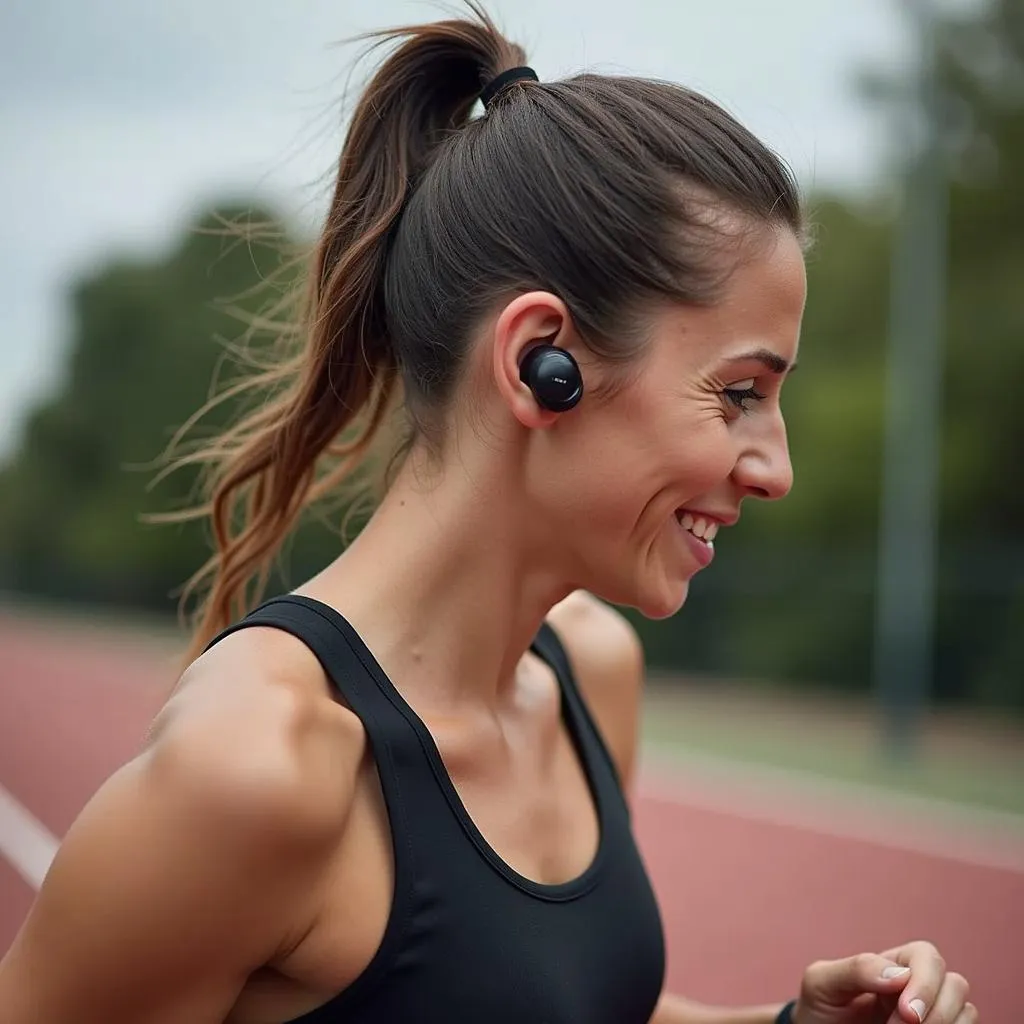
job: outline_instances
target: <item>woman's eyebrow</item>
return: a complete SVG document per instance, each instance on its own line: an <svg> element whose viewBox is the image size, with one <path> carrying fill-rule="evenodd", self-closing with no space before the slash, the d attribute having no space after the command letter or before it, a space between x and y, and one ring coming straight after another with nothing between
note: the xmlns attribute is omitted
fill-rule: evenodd
<svg viewBox="0 0 1024 1024"><path fill-rule="evenodd" d="M727 361L733 363L748 361L758 361L771 372L777 374L782 374L796 369L796 363L790 364L785 358L766 348L761 348L730 357Z"/></svg>

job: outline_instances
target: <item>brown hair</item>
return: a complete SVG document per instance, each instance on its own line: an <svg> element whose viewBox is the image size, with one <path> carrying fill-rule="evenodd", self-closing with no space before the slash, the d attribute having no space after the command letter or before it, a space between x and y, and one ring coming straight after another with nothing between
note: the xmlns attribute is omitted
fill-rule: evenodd
<svg viewBox="0 0 1024 1024"><path fill-rule="evenodd" d="M523 50L503 37L486 14L470 0L473 17L379 32L378 41L399 43L377 70L355 109L340 160L333 197L312 266L301 355L261 378L277 395L199 456L213 466L207 507L216 542L216 553L189 584L210 583L190 656L257 599L283 540L311 501L333 488L360 463L400 386L412 433L429 441L437 438L475 326L500 296L531 288L547 289L563 298L580 333L600 356L621 357L635 352L637 310L642 300L659 297L687 303L713 302L720 276L708 248L709 210L727 209L758 225L784 225L802 234L800 199L791 174L776 156L715 103L678 85L636 78L583 74L558 82L517 81L504 88L481 117L472 116L480 90L500 72L527 63ZM342 456L325 476L324 458Z"/></svg>

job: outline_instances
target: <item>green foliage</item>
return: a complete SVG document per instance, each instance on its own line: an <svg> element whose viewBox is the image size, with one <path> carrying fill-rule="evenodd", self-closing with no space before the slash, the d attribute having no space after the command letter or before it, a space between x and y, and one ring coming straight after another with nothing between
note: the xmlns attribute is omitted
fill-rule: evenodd
<svg viewBox="0 0 1024 1024"><path fill-rule="evenodd" d="M231 372L220 339L236 339L244 328L219 299L253 312L264 302L252 289L282 268L282 248L269 242L247 245L204 230L221 222L207 215L162 260L117 259L80 283L71 294L73 329L63 387L28 418L19 455L0 474L0 586L50 596L171 610L171 595L203 561L210 547L198 527L144 525L139 514L185 505L197 480L180 473L148 492L153 466L177 427L209 397L212 380ZM819 196L813 203L817 242L809 257L809 295L798 371L786 385L785 400L797 483L789 499L777 505L749 505L741 526L721 537L715 569L698 577L683 615L666 623L639 622L653 665L859 689L867 686L870 668L892 220L884 204L858 206L837 196ZM1024 444L1024 421L1017 393L1024 379L1024 246L1024 44L1024 21L1019 3L1005 0L945 26L941 78L957 102L956 180L951 191L946 383L942 476L940 599L936 642L938 696L1024 710L1024 651L1016 636L1024 620L1024 491L1015 475ZM306 523L289 546L287 580L300 581L337 553L336 512L326 527ZM235 409L229 404L204 421L202 433L212 431Z"/></svg>
<svg viewBox="0 0 1024 1024"><path fill-rule="evenodd" d="M17 459L3 471L0 496L0 585L53 597L91 600L158 609L172 608L171 595L207 557L210 545L199 526L145 524L144 513L179 509L194 503L197 473L180 471L150 490L162 454L178 429L238 368L230 348L248 329L243 315L254 313L295 283L287 265L288 238L268 214L243 208L227 208L199 217L168 257L150 262L116 259L76 285L70 296L73 330L63 388L29 417ZM194 436L211 436L238 408L229 401L203 419ZM250 239L240 237L246 224Z"/></svg>

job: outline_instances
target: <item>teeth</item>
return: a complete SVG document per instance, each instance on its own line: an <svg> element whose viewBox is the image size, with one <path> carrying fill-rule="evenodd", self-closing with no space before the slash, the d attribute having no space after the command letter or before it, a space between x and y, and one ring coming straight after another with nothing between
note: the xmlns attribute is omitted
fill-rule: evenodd
<svg viewBox="0 0 1024 1024"><path fill-rule="evenodd" d="M712 547L714 538L717 534L719 527L718 523L700 516L695 516L691 513L685 512L678 517L681 526Z"/></svg>

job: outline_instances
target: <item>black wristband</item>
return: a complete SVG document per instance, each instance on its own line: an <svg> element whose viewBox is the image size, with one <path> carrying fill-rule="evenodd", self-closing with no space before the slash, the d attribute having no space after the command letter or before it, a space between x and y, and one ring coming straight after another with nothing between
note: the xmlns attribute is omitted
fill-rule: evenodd
<svg viewBox="0 0 1024 1024"><path fill-rule="evenodd" d="M796 1005L797 1000L792 1000L781 1009L775 1020L775 1024L793 1024L793 1011Z"/></svg>

